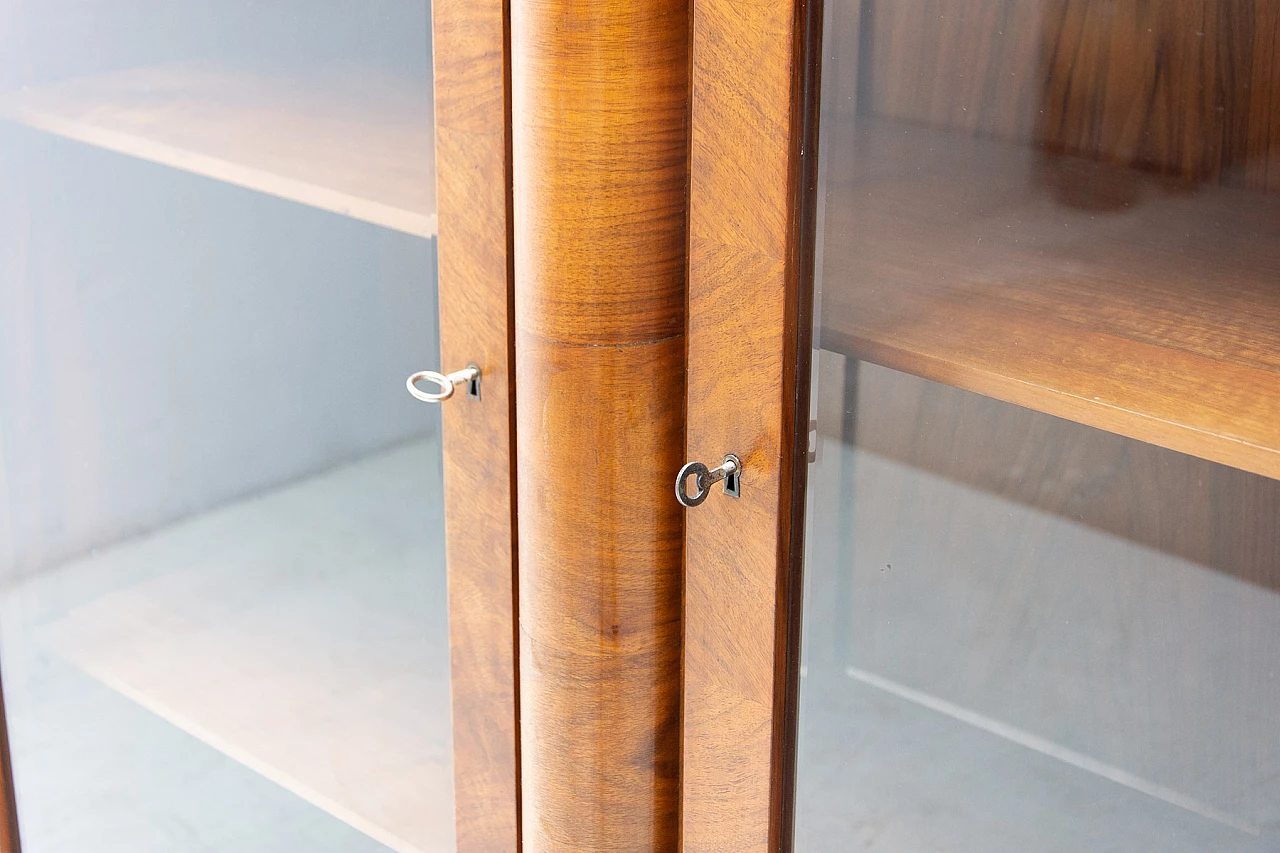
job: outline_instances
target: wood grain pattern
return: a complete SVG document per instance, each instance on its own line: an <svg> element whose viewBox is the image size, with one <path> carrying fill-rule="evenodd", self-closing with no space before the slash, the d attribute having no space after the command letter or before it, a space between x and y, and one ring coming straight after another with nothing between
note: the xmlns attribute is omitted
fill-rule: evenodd
<svg viewBox="0 0 1280 853"><path fill-rule="evenodd" d="M843 408L856 412L849 440L858 447L944 477L1160 551L1274 591L1280 591L1280 502L1280 480L1270 479L954 388L881 368L849 362L858 377L847 386L854 397Z"/></svg>
<svg viewBox="0 0 1280 853"><path fill-rule="evenodd" d="M850 19L858 8L867 27L866 55L861 70L859 109L865 114L927 124L935 127L1024 141L1031 138L1037 123L1040 86L1034 74L1040 58L1044 0L972 0L963 3L944 0L906 0L895 2L848 0L836 4L836 16ZM849 25L837 20L834 29L841 33Z"/></svg>
<svg viewBox="0 0 1280 853"><path fill-rule="evenodd" d="M457 851L466 853L520 850L517 633L516 534L514 494L513 351L507 19L501 0L435 0L433 11L438 193L441 214L439 244L439 305L442 367L454 371L472 361L482 368L481 400L454 399L442 406L446 548L448 569Z"/></svg>
<svg viewBox="0 0 1280 853"><path fill-rule="evenodd" d="M1256 8L1251 61L1247 81L1249 93L1248 122L1244 130L1246 137L1244 145L1246 156L1243 166L1245 173L1243 185L1263 189L1270 193L1280 192L1280 4L1266 3ZM1246 80L1242 79L1234 82L1244 86Z"/></svg>
<svg viewBox="0 0 1280 853"><path fill-rule="evenodd" d="M650 851L676 848L679 766L680 611L682 523L671 485L682 462L688 118L688 7L685 0L593 4L532 0L511 6L516 312L523 841L525 851Z"/></svg>
<svg viewBox="0 0 1280 853"><path fill-rule="evenodd" d="M264 69L240 69L208 62L185 62L115 72L26 88L0 96L0 116L43 131L420 236L434 237L437 229L430 90L383 72L350 67L300 78Z"/></svg>
<svg viewBox="0 0 1280 853"><path fill-rule="evenodd" d="M877 363L1267 476L1280 476L1280 294L1280 204L1257 193L1208 186L1192 194L1118 167L1038 154L1030 149L894 123L865 120L831 155L849 159L850 181L832 186L828 202L822 339L825 346Z"/></svg>
<svg viewBox="0 0 1280 853"><path fill-rule="evenodd" d="M1189 179L1275 192L1280 164L1280 129L1276 115L1280 10L1269 0L988 0L872 0L867 5L873 28L865 113L927 123L931 126L1040 144L1049 149Z"/></svg>
<svg viewBox="0 0 1280 853"><path fill-rule="evenodd" d="M1273 134L1266 117L1280 94L1280 80L1266 68L1264 56L1280 36L1271 0L1163 0L1157 3L1086 0L1051 0L1042 12L1040 60L1033 78L1041 83L1039 118L1034 139L1048 149L1156 171L1191 181L1205 181L1268 190L1267 164L1280 169L1280 137Z"/></svg>
<svg viewBox="0 0 1280 853"><path fill-rule="evenodd" d="M804 471L796 456L796 412L808 407L797 393L796 378L808 349L803 297L805 288L805 162L800 155L806 122L816 120L816 104L806 103L806 67L817 29L814 6L790 0L699 0L694 6L693 131L691 151L688 457L714 464L731 451L743 460L742 497L734 501L717 492L687 514L684 675L683 841L685 850L761 853L789 846L790 757L789 719L796 649L792 608L799 600L790 562L795 539L793 478Z"/></svg>
<svg viewBox="0 0 1280 853"><path fill-rule="evenodd" d="M1280 482L883 368L851 361L845 425L857 447L828 443L811 474L811 503L825 515L810 542L805 656L815 705L821 706L822 664L838 672L852 666L1039 736L1176 793L1170 802L1237 829L1265 835L1278 803L1269 767L1280 753L1267 710L1276 706L1276 686L1267 673L1275 660L1280 550ZM813 773L824 762L815 756L834 747L847 757L877 724L865 714L844 723L852 740L814 740L820 710L805 704L806 815L826 812L881 838L868 803L831 799ZM907 778L891 799L894 825L921 818L916 797L940 781L926 766L904 775L890 758L861 766L863 783ZM985 823L955 790L942 793L946 812L981 838L998 834L999 820ZM934 729L929 754L945 763L971 764L980 753L964 754ZM1140 814L1139 808L1075 808L1092 824ZM1018 785L1008 775L985 799L1008 803ZM1054 784L1055 811L1084 805ZM1001 846L972 838L965 848Z"/></svg>

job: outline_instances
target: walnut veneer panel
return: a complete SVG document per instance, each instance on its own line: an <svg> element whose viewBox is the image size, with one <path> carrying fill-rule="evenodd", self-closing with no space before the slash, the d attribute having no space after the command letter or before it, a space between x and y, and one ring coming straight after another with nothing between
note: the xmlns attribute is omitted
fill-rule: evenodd
<svg viewBox="0 0 1280 853"><path fill-rule="evenodd" d="M461 853L519 850L519 769L514 490L512 353L506 16L500 0L435 0L433 14L440 219L439 250L439 304L442 368L455 371L472 361L482 369L482 398L478 401L458 397L442 405L446 536L448 566L457 850Z"/></svg>
<svg viewBox="0 0 1280 853"><path fill-rule="evenodd" d="M867 5L871 54L864 66L865 113L1018 141L1032 141L1046 148L1192 179L1275 192L1280 188L1280 7L1272 0L872 0Z"/></svg>
<svg viewBox="0 0 1280 853"><path fill-rule="evenodd" d="M113 72L22 89L0 97L0 116L68 138L420 236L435 237L437 226L430 89L379 71L352 66L304 76L282 74L266 69L242 69L210 62L185 62Z"/></svg>
<svg viewBox="0 0 1280 853"><path fill-rule="evenodd" d="M851 360L847 365L857 378L848 387L848 441L867 450L1025 506L1102 531L1271 590L1280 589L1280 480L1270 479L947 386ZM1029 553L1041 547L1025 530L1016 537ZM904 530L917 520L903 520Z"/></svg>
<svg viewBox="0 0 1280 853"><path fill-rule="evenodd" d="M894 122L865 119L828 154L853 173L828 188L822 344L866 360L1267 476L1280 475L1280 202L1253 191L1168 183L1132 170Z"/></svg>
<svg viewBox="0 0 1280 853"><path fill-rule="evenodd" d="M516 315L523 843L526 851L650 851L676 848L679 765L680 612L682 520L671 489L683 452L686 205L688 128L688 5L682 0L593 4L532 0L511 6L513 177Z"/></svg>
<svg viewBox="0 0 1280 853"><path fill-rule="evenodd" d="M795 377L806 369L808 320L801 293L806 289L805 200L798 192L812 177L800 155L806 123L816 118L816 105L808 101L804 66L817 30L810 4L788 0L699 0L694 6L693 135L691 150L688 458L717 465L726 453L736 453L743 463L740 499L727 498L717 487L704 504L686 513L683 835L685 850L765 853L790 844L788 818L793 757L789 748L797 621L789 611L797 599L790 562L796 534L793 478L804 465L796 459L796 410L808 407L799 397Z"/></svg>

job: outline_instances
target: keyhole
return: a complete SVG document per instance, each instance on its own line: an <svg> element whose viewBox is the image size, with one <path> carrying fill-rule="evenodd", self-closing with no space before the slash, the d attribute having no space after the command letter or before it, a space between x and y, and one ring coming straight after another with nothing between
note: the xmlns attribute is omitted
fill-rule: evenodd
<svg viewBox="0 0 1280 853"><path fill-rule="evenodd" d="M724 493L729 496L735 498L740 497L740 472L734 472L726 475L724 482Z"/></svg>

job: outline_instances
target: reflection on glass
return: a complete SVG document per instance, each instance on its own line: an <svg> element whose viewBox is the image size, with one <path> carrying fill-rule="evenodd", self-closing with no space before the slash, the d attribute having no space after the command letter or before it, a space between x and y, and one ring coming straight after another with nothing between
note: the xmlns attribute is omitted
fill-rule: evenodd
<svg viewBox="0 0 1280 853"><path fill-rule="evenodd" d="M438 409L415 402L404 391L404 377L437 361L429 19L426 3L278 3L255 11L185 1L178 3L27 3L0 26L0 188L0 650L24 853L86 853L440 851L453 849L451 745Z"/></svg>
<svg viewBox="0 0 1280 853"><path fill-rule="evenodd" d="M1280 447L1280 3L1173 0L847 0L826 4L815 400L821 443L809 480L796 843L799 851L1269 851L1280 839Z"/></svg>

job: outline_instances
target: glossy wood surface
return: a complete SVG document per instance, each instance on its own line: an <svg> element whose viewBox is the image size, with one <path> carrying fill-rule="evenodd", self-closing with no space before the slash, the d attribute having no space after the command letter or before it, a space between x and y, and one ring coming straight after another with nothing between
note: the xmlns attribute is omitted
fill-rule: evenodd
<svg viewBox="0 0 1280 853"><path fill-rule="evenodd" d="M845 441L864 450L1121 538L1271 590L1280 590L1280 527L1273 522L1280 513L1280 480L1267 478L975 394L849 360L846 370L853 373L844 392ZM1033 532L1020 532L1023 540L1033 540Z"/></svg>
<svg viewBox="0 0 1280 853"><path fill-rule="evenodd" d="M508 61L505 6L497 0L438 0L433 5L438 193L441 210L439 244L439 304L442 370L453 371L473 362L482 369L481 400L458 397L442 404L446 543L448 572L457 850L461 853L518 851L520 819L514 456Z"/></svg>
<svg viewBox="0 0 1280 853"><path fill-rule="evenodd" d="M693 124L691 163L688 457L714 465L727 453L736 453L744 463L740 499L714 492L702 506L687 511L684 676L683 842L685 850L765 853L791 842L784 811L789 801L791 759L786 729L795 663L789 610L796 601L790 558L797 529L793 526L797 396L796 379L808 346L802 300L805 260L802 187L809 176L800 155L805 122L816 115L804 99L806 40L816 28L808 4L789 1L700 0L694 5Z"/></svg>
<svg viewBox="0 0 1280 853"><path fill-rule="evenodd" d="M835 157L856 158L853 176L829 187L822 344L877 363L1267 476L1280 477L1280 246L1280 201L1249 191L1213 186L1183 189L1123 168L1033 152L1026 148L866 117Z"/></svg>
<svg viewBox="0 0 1280 853"><path fill-rule="evenodd" d="M902 3L838 3L841 26L831 50L843 74L824 140L828 169L822 344L871 361L1267 476L1280 476L1280 319L1280 202L1273 196L1279 171L1280 9L1272 2L1038 0L1034 2L910 0Z"/></svg>
<svg viewBox="0 0 1280 853"><path fill-rule="evenodd" d="M431 92L384 71L351 67L286 74L266 68L241 68L209 61L191 61L111 72L26 88L0 95L0 115L21 124L89 144L424 237L435 236L437 228L435 180L432 155Z"/></svg>
<svg viewBox="0 0 1280 853"><path fill-rule="evenodd" d="M1280 116L1273 107L1280 90L1280 8L1271 0L974 0L873 0L859 5L867 28L861 108L865 113L1011 141L1192 180L1275 192L1280 186ZM841 2L840 14L848 18L854 4Z"/></svg>
<svg viewBox="0 0 1280 853"><path fill-rule="evenodd" d="M688 73L688 7L682 0L589 4L534 0L511 7L513 181L515 248L520 598L521 762L525 851L658 851L676 847L679 764L680 603L682 520L671 489L683 452Z"/></svg>

